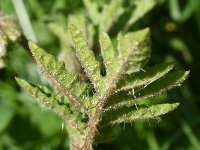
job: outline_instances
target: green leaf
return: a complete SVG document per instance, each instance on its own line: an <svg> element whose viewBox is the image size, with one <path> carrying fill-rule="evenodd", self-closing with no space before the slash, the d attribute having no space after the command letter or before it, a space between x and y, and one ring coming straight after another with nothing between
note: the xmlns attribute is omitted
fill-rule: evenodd
<svg viewBox="0 0 200 150"><path fill-rule="evenodd" d="M128 70L128 73L136 72L142 69L142 68L146 63L148 60L150 55L149 42L149 29L148 28L134 32L131 32L125 35L119 34L118 37L118 55L116 56L108 56L110 52L109 52L105 50L111 42L106 34L104 38L104 40L102 36L102 38L101 42L102 48L105 47L103 50L108 53L104 54L103 52L103 55L104 59L109 58L109 64L106 63L107 70L106 75L105 82L104 82L106 89L108 94L109 93L115 88L117 83ZM108 49L110 50L108 51L112 51L112 49Z"/></svg>
<svg viewBox="0 0 200 150"><path fill-rule="evenodd" d="M29 38L27 39L33 40L31 41L37 42L37 40L35 32L34 32L32 24L29 17L31 17L28 14L28 12L24 1L20 0L20 1L13 0L12 3L12 4L14 8L19 21L19 24L22 30L24 35L26 35L24 36ZM13 29L12 32L13 34Z"/></svg>
<svg viewBox="0 0 200 150"><path fill-rule="evenodd" d="M29 92L32 96L36 98L38 102L44 106L44 107L52 110L64 118L69 116L65 116L68 115L70 111L71 113L70 107L66 107L69 105L59 105L57 100L56 95L51 92L45 87L38 87L38 86L33 84L33 83L28 82L20 78L16 77L15 79L19 85Z"/></svg>
<svg viewBox="0 0 200 150"><path fill-rule="evenodd" d="M127 28L133 24L141 18L154 7L155 7L155 5L159 2L156 0L147 0L149 1L143 0L134 0L135 9L132 12L132 14L128 22L127 23L126 28Z"/></svg>
<svg viewBox="0 0 200 150"><path fill-rule="evenodd" d="M97 25L99 21L99 15L98 6L96 2L92 2L92 0L83 0L83 2L88 12L89 16L92 21L94 25Z"/></svg>
<svg viewBox="0 0 200 150"><path fill-rule="evenodd" d="M130 92L132 91L121 91L115 94L108 99L106 105L105 103L105 108L115 108L130 104L134 104L138 102L140 100L147 98L152 97L167 91L175 87L180 86L183 81L188 77L189 73L189 71L177 71L170 73L165 76L162 78L156 81L144 88L138 90L133 93Z"/></svg>
<svg viewBox="0 0 200 150"><path fill-rule="evenodd" d="M70 24L68 27L71 33L72 38L75 45L76 52L77 56L79 59L88 77L89 77L93 84L95 89L99 94L100 92L100 90L103 89L102 78L100 74L100 63L95 60L94 53L89 49L81 31L76 27L74 25Z"/></svg>
<svg viewBox="0 0 200 150"><path fill-rule="evenodd" d="M171 111L172 111L178 107L179 103L175 103L171 104L159 104L148 107L147 107L136 109L135 106L127 107L123 107L116 109L112 110L108 110L108 111L104 113L104 116L101 123L102 123L103 126L111 124L114 124L124 122L131 122L136 120L145 119L155 119L162 115L163 115Z"/></svg>
<svg viewBox="0 0 200 150"><path fill-rule="evenodd" d="M197 138L191 127L188 123L184 122L181 122L182 129L184 133L188 139L188 142L189 140L191 147L190 145L191 149L198 149L200 147L200 143L198 137Z"/></svg>
<svg viewBox="0 0 200 150"><path fill-rule="evenodd" d="M81 105L85 106L85 104L83 104L84 100L83 94L87 86L86 82L81 84L79 81L78 75L77 73L69 74L65 68L65 66L64 62L57 62L54 57L50 54L46 53L43 49L39 48L38 46L31 42L29 42L29 46L33 55L34 58L38 65L40 65L42 69L46 74L49 79L53 82L55 88L56 86L59 92L64 92L67 96L71 103L72 104L76 106L77 105ZM77 90L81 92L75 93L72 91L77 91Z"/></svg>
<svg viewBox="0 0 200 150"><path fill-rule="evenodd" d="M95 143L97 144L101 143L110 142L114 140L120 135L121 131L122 130L120 126L109 126L106 128L102 128L100 131L100 135L99 133L95 139Z"/></svg>
<svg viewBox="0 0 200 150"><path fill-rule="evenodd" d="M171 18L177 22L181 22L180 23L184 22L190 18L193 14L195 10L196 7L197 9L198 2L196 1L191 0L187 1L187 2L184 7L178 0L169 0L169 4L170 14Z"/></svg>
<svg viewBox="0 0 200 150"><path fill-rule="evenodd" d="M111 1L108 5L104 5L100 20L100 31L108 31L111 27L112 25L119 17L124 11L123 7L122 6L122 2L124 1L120 0L115 0Z"/></svg>
<svg viewBox="0 0 200 150"><path fill-rule="evenodd" d="M112 44L112 42L110 38L107 33L103 32L101 32L99 39L100 44L101 48L101 53L104 60L104 63L106 67L106 70L108 77L116 68L113 67L113 65L110 65L116 63L117 59L116 61L117 57L116 59L116 53Z"/></svg>
<svg viewBox="0 0 200 150"><path fill-rule="evenodd" d="M118 44L119 58L121 62L121 63L125 63L126 71L128 74L140 71L146 64L148 61L150 57L150 33L149 28L145 28L145 29L134 32L131 32L123 36L120 34L119 33L118 40Z"/></svg>
<svg viewBox="0 0 200 150"><path fill-rule="evenodd" d="M159 80L158 80L155 82L154 82L142 90L141 91L139 90L137 94L139 96L146 97L148 94L148 98L149 96L153 96L166 91L178 86L181 86L182 82L188 77L189 73L189 71L177 71L170 73L165 76Z"/></svg>
<svg viewBox="0 0 200 150"><path fill-rule="evenodd" d="M94 26L93 24L89 24L87 23L87 19L85 15L82 13L80 14L73 14L68 16L68 23L70 23L74 25L79 28L81 32L82 30L83 36L84 34L86 38L88 43L89 47L92 47L94 41L93 37L94 38L95 31ZM71 42L73 40L71 40L70 32L67 32L67 35L70 39ZM72 43L73 42L69 43L72 44Z"/></svg>
<svg viewBox="0 0 200 150"><path fill-rule="evenodd" d="M66 68L69 73L78 72L80 72L81 68L78 60L76 56L75 57L75 52L72 46L70 46L71 42L70 35L69 37L69 32L66 33L64 26L61 25L56 23L49 23L48 26L52 33L56 35L59 39L60 41L60 45L61 49L58 55L58 60L60 60L64 61L67 68ZM69 46L66 46L67 45Z"/></svg>
<svg viewBox="0 0 200 150"><path fill-rule="evenodd" d="M75 47L76 54L92 85L89 88L87 83L82 83L78 73L69 73L65 68L64 62L57 62L54 57L43 50L31 42L28 43L32 54L38 65L40 65L46 75L53 82L53 87L58 89L59 94L65 98L58 99L56 95L47 89L37 86L22 79L16 78L17 82L37 99L41 103L63 117L66 121L68 123L66 127L72 141L75 139L79 141L78 148L87 149L91 149L96 137L97 142L102 142L110 138L113 134L105 134L103 139L100 135L97 139L97 131L102 129L106 125L124 122L128 122L140 119L149 119L156 118L173 110L178 106L178 103L170 104L159 104L148 107L141 107L137 108L137 102L140 100L151 97L180 85L185 80L189 73L184 71L177 71L167 74L171 70L173 69L173 64L170 63L158 65L147 69L143 73L143 68L149 60L150 54L150 37L148 28L134 32L131 32L124 35L120 34L119 33L118 40L117 50L115 50L107 33L101 33L100 38L100 45L106 69L106 74L101 75L100 70L102 66L95 58L93 51L89 49L82 33L76 26L70 24L68 27L70 33ZM85 0L86 3L91 1ZM107 21L105 24L110 25Z"/></svg>
<svg viewBox="0 0 200 150"><path fill-rule="evenodd" d="M173 63L166 63L162 64L156 65L155 66L147 68L137 73L128 75L125 75L122 79L117 85L117 89L118 91L131 89L134 88L134 89L137 88L144 86L146 86L150 84L160 78L166 74L171 70L173 69L174 65Z"/></svg>
<svg viewBox="0 0 200 150"><path fill-rule="evenodd" d="M29 92L32 96L36 98L36 100L46 108L47 108L58 114L58 115L62 117L69 126L76 129L80 132L82 132L81 131L80 127L81 127L80 123L80 120L76 120L77 113L78 114L79 114L81 110L79 108L79 111L75 112L72 111L71 108L69 101L65 98L59 98L53 93L48 89L45 87L40 87L32 83L26 81L20 78L16 77L15 78L15 79L19 85ZM76 125L79 124L80 126L79 126Z"/></svg>
<svg viewBox="0 0 200 150"><path fill-rule="evenodd" d="M1 102L0 109L0 119L1 117L0 126L0 134L7 128L12 120L13 116L15 115L14 111L10 108L8 107L4 107L7 105L2 105L2 104Z"/></svg>

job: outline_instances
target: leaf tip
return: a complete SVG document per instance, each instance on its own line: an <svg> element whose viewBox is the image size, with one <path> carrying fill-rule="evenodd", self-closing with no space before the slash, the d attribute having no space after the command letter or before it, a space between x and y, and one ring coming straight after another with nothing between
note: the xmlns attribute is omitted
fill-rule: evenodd
<svg viewBox="0 0 200 150"><path fill-rule="evenodd" d="M107 33L103 31L101 31L100 34L100 39L102 37L106 37L107 35Z"/></svg>
<svg viewBox="0 0 200 150"><path fill-rule="evenodd" d="M74 25L70 23L68 25L68 30L71 32L79 29Z"/></svg>
<svg viewBox="0 0 200 150"><path fill-rule="evenodd" d="M151 28L147 27L143 29L142 32L144 37L149 37L150 35L150 29Z"/></svg>
<svg viewBox="0 0 200 150"><path fill-rule="evenodd" d="M31 50L35 49L36 48L37 48L36 44L34 42L30 41L28 41L28 45Z"/></svg>
<svg viewBox="0 0 200 150"><path fill-rule="evenodd" d="M21 78L14 76L16 77L14 77L16 82L18 83L18 82L20 79Z"/></svg>
<svg viewBox="0 0 200 150"><path fill-rule="evenodd" d="M15 79L18 84L24 79L22 79L20 78L15 76Z"/></svg>
<svg viewBox="0 0 200 150"><path fill-rule="evenodd" d="M172 107L173 110L177 108L180 104L181 103L174 103L173 102Z"/></svg>
<svg viewBox="0 0 200 150"><path fill-rule="evenodd" d="M181 81L183 82L183 81L187 79L190 73L190 71L184 71L182 75Z"/></svg>
<svg viewBox="0 0 200 150"><path fill-rule="evenodd" d="M190 70L186 71L185 72L185 77L188 77L190 73Z"/></svg>
<svg viewBox="0 0 200 150"><path fill-rule="evenodd" d="M23 86L26 81L19 77L15 77L15 80L17 83L18 84L23 87Z"/></svg>
<svg viewBox="0 0 200 150"><path fill-rule="evenodd" d="M148 33L149 31L150 33L150 29L151 28L148 27L144 28L144 31Z"/></svg>
<svg viewBox="0 0 200 150"><path fill-rule="evenodd" d="M174 62L167 62L167 63L170 68L174 68L175 64Z"/></svg>

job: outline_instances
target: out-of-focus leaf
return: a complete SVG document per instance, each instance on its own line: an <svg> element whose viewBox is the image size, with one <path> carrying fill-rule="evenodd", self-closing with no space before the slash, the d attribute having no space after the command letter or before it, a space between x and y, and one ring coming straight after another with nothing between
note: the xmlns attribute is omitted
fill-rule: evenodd
<svg viewBox="0 0 200 150"><path fill-rule="evenodd" d="M99 15L97 2L96 4L94 1L90 0L83 0L85 6L88 12L89 16L92 21L94 25L97 25L99 21L99 17L101 17Z"/></svg>
<svg viewBox="0 0 200 150"><path fill-rule="evenodd" d="M183 9L182 11L180 8L181 7L179 1L180 0L169 0L170 14L173 19L178 22L182 22L186 21L189 17L190 18L193 13L194 13L196 5L198 5L198 2L195 0L188 0L186 3L184 8Z"/></svg>
<svg viewBox="0 0 200 150"><path fill-rule="evenodd" d="M149 11L154 7L155 7L155 5L161 1L158 0L134 0L133 4L135 5L135 9L132 12L132 14L128 22L127 23L126 28L127 28L133 24L138 20L141 18Z"/></svg>
<svg viewBox="0 0 200 150"><path fill-rule="evenodd" d="M120 0L112 0L108 5L104 5L100 19L100 23L99 28L100 26L100 31L104 31L107 32L111 27L111 26L119 17L124 11L123 7L122 6L122 2L124 1Z"/></svg>
<svg viewBox="0 0 200 150"><path fill-rule="evenodd" d="M200 147L200 143L199 140L193 132L191 128L186 122L182 122L182 124L181 122L182 128L187 137L191 144L191 149L198 149Z"/></svg>
<svg viewBox="0 0 200 150"><path fill-rule="evenodd" d="M0 121L1 119L0 124L0 133L2 133L7 126L8 128L8 126L14 115L14 111L10 108L4 107L6 106L1 104L0 107Z"/></svg>
<svg viewBox="0 0 200 150"><path fill-rule="evenodd" d="M18 17L19 21L20 24L23 31L23 32L27 38L28 39L33 40L31 41L37 42L37 40L35 34L33 30L32 25L30 20L25 6L23 0L12 0L13 4L14 7Z"/></svg>
<svg viewBox="0 0 200 150"><path fill-rule="evenodd" d="M169 41L170 43L170 44L176 51L180 51L181 52L183 57L187 63L192 63L193 59L189 49L185 42L181 39L179 38L173 38Z"/></svg>
<svg viewBox="0 0 200 150"><path fill-rule="evenodd" d="M121 128L120 130L119 126L112 126L114 127L110 127L101 129L101 133L99 136L98 134L95 140L95 143L100 144L98 143L103 143L112 141L116 139L119 135L121 132Z"/></svg>
<svg viewBox="0 0 200 150"><path fill-rule="evenodd" d="M75 55L75 51L73 47L70 46L71 42L70 42L71 40L69 34L69 32L65 31L64 27L55 23L49 23L48 26L53 33L58 37L60 41L61 49L58 56L58 60L60 61L64 61L65 63L66 68L69 73L80 72L80 65L78 60ZM67 45L69 46L66 46Z"/></svg>

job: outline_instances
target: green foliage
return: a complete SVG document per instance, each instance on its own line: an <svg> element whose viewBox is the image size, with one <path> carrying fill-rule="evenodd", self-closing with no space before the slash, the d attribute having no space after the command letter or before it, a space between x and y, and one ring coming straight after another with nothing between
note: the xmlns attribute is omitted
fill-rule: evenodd
<svg viewBox="0 0 200 150"><path fill-rule="evenodd" d="M142 29L144 30L133 32L135 33L129 33L124 36L123 36L119 34L118 39L118 48L120 60L122 60L124 64L122 65L126 66L126 73L130 74L136 72L140 71L146 64L148 62L150 55L150 41L149 29Z"/></svg>
<svg viewBox="0 0 200 150"><path fill-rule="evenodd" d="M154 7L158 4L159 4L164 1L162 0L149 0L148 2L141 0L128 1L129 8L123 6L127 4L124 4L123 0L114 0L107 3L102 7L98 5L99 4L91 0L83 0L83 2L88 12L89 17L93 24L99 26L99 30L108 32L111 29L115 22L118 22L121 16L122 17L123 15L127 15L128 12L131 11L127 19L124 23L124 28L127 29L133 25L135 23L141 18ZM99 11L99 8L103 9L101 10L103 11ZM134 10L129 10L129 9L133 9Z"/></svg>
<svg viewBox="0 0 200 150"><path fill-rule="evenodd" d="M88 125L95 125L95 120L90 120L86 112L93 112L97 102L97 92L81 66L76 56L73 42L70 31L67 29L66 24L74 24L81 31L89 49L94 51L95 60L100 64L100 73L106 83L111 84L105 80L112 79L112 74L118 66L119 63L114 63L116 66L108 64L119 55L117 48L117 35L120 31L122 35L128 32L139 30L146 27L150 27L151 31L151 43L152 55L148 66L154 67L144 67L140 71L133 73L123 73L113 90L115 92L108 92L108 96L107 100L112 100L115 94L125 93L120 98L129 95L132 99L106 107L109 103L105 102L101 119L97 127L94 145L94 149L117 149L121 150L128 149L148 149L152 150L183 149L198 149L200 133L198 132L199 120L199 88L200 81L199 63L200 51L199 40L200 23L199 8L200 0L194 0L183 1L175 0L168 1L160 0L124 0L126 1L116 0L78 0L74 1L66 0L49 1L45 0L19 0L24 5L19 5L18 0L16 0L0 2L0 10L6 14L1 17L1 22L0 35L8 35L8 38L1 40L0 46L5 47L4 52L0 51L0 58L3 62L4 68L0 70L0 149L15 149L19 150L28 149L69 149L70 144L68 138L73 142L73 138L67 135L74 135L81 145L83 137L74 128L70 128L69 122L64 126L65 121L62 114L59 116L54 113L55 109L46 106L42 103L42 110L39 106L28 93L20 89L14 80L14 76L18 76L27 81L32 81L30 85L43 91L46 96L55 96L54 105L58 104L60 110L64 112L70 108L67 114L71 116L71 120L77 124L85 131L89 129ZM23 38L24 33L29 38L34 41L32 37L36 36L37 44L44 48L49 53L53 54L58 61L64 61L66 70L70 73L78 73L78 79L80 82L88 85L83 94L86 98L88 110L82 108L80 104L76 106L72 106L70 101L65 95L65 90L61 90L51 77L46 77L50 80L51 88L43 76L47 74L41 65L42 72L38 74L37 66L33 62L27 47L27 42ZM128 123L117 123L99 127L103 120L114 112L118 112L126 108L132 112L143 110L164 103L174 103L180 101L179 109L174 113L170 113L160 121L161 116L146 120L135 121ZM152 91L156 91L160 88L165 90L160 93L155 92L153 95L148 95L148 91L157 84L170 74L182 69L191 71L190 77L184 85L170 92L163 92L168 89L158 86ZM15 33L16 27L16 18L22 19L19 29L24 29L17 41L11 42L9 36ZM148 98L142 98L137 94L146 90ZM25 15L30 22L28 25L23 20ZM73 144L79 146L77 142ZM15 1L17 5L12 4ZM37 99L39 103L43 102ZM66 128L69 134L66 134Z"/></svg>
<svg viewBox="0 0 200 150"><path fill-rule="evenodd" d="M147 68L146 67L144 71L141 71L135 74L129 75L127 75L119 81L118 85L117 83L118 90L127 90L133 88L138 88L142 86L146 86L156 80L160 78L173 69L174 65L173 63L166 63L162 64L156 65L153 67Z"/></svg>
<svg viewBox="0 0 200 150"><path fill-rule="evenodd" d="M130 32L124 35L120 33L118 37L118 43L117 50L115 50L107 33L100 33L100 42L103 60L105 64L106 74L102 77L101 72L100 64L95 58L93 52L89 49L82 33L76 26L70 24L68 28L71 34L77 56L86 74L94 88L95 92L93 95L87 95L89 89L87 89L89 83L85 81L79 81L79 73L69 73L65 68L64 62L57 62L53 56L53 55L47 53L42 49L38 47L33 43L29 41L29 47L35 60L52 84L54 90L58 92L58 95L66 96L68 100L64 104L59 102L57 95L44 88L39 87L20 78L16 78L17 82L25 89L31 93L40 102L46 107L59 114L65 120L71 141L72 145L76 144L76 146L86 149L91 149L97 134L97 130L101 130L106 125L124 122L130 122L134 120L156 118L173 110L178 106L178 103L168 104L159 104L144 108L140 107L137 107L136 103L140 100L157 95L179 85L185 80L188 75L188 71L175 71L171 73L167 73L175 66L171 63L158 65L144 70L143 69L150 57L150 48L149 29L145 29L134 32Z"/></svg>
<svg viewBox="0 0 200 150"><path fill-rule="evenodd" d="M59 91L59 90L63 90L61 92L65 93L71 102L72 103L77 103L77 105L82 102L79 100L84 101L82 95L87 86L86 82L81 84L78 80L78 75L77 73L69 74L67 70L65 70L65 66L64 62L56 62L53 56L49 54L48 54L42 49L38 47L34 44L31 42L29 42L29 46L32 51L31 51L38 65L40 65L43 71L47 74L48 78L52 81L53 86Z"/></svg>
<svg viewBox="0 0 200 150"><path fill-rule="evenodd" d="M188 71L175 71L175 72L167 74L166 76L154 82L148 86L145 85L143 88L135 89L133 88L129 90L119 92L110 97L106 105L104 106L107 108L113 108L133 103L133 104L145 98L148 98L156 95L160 93L166 92L166 91L171 89L177 86L180 86L183 81L185 80L189 73Z"/></svg>
<svg viewBox="0 0 200 150"><path fill-rule="evenodd" d="M103 126L109 124L113 124L125 122L129 122L141 119L159 119L158 117L167 113L177 108L179 104L180 103L175 103L171 104L159 104L155 105L145 108L146 107L140 108L133 108L136 106L127 107L127 106L119 108L120 109L113 109L106 112L105 112L104 116L106 117L103 119L102 120L102 124Z"/></svg>
<svg viewBox="0 0 200 150"><path fill-rule="evenodd" d="M128 27L137 21L142 17L149 11L154 7L155 7L157 3L160 3L164 0L147 0L149 1L141 0L134 0L133 3L134 4L136 8L132 12L130 20L127 23L127 27Z"/></svg>

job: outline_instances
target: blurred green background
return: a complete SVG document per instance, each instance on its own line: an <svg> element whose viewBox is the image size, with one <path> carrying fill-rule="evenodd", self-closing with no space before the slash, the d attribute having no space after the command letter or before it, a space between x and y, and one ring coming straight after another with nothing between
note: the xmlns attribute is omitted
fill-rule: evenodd
<svg viewBox="0 0 200 150"><path fill-rule="evenodd" d="M137 149L164 150L173 149L182 150L186 149L195 150L200 149L200 100L200 94L199 90L200 82L200 9L200 0L125 0L120 3L120 0L116 0L119 5L114 6L115 0L96 0L91 2L88 0L0 0L0 11L10 16L15 16L19 19L18 28L29 39L36 42L47 51L55 55L60 60L64 60L71 71L77 70L79 64L75 64L73 52L67 31L67 23L70 22L79 26L86 36L88 41L89 46L93 49L97 57L99 56L98 34L100 29L106 30L111 37L113 42L116 43L116 36L119 31L125 32L137 30L148 26L151 30L152 50L151 59L149 65L154 65L166 61L173 61L177 63L177 68L191 71L188 79L182 86L165 94L157 96L149 101L150 103L175 102L180 102L180 106L177 110L162 117L161 121L154 120L133 122L132 124L122 124L114 127L116 135L111 135L112 141L94 146L99 150L104 149L127 150ZM0 42L0 47L4 48L5 54L1 58L1 63L3 60L4 66L0 70L0 150L18 150L29 149L38 150L69 149L67 133L62 128L62 122L61 118L38 105L31 96L19 88L14 79L16 75L39 84L48 85L48 83L42 76L29 53L23 46L27 46L21 40L22 36L17 42L8 42L5 49ZM0 16L0 35L2 35L5 27L1 24L5 16ZM104 15L102 9L113 5L113 10ZM101 15L107 16L103 19L99 19Z"/></svg>

